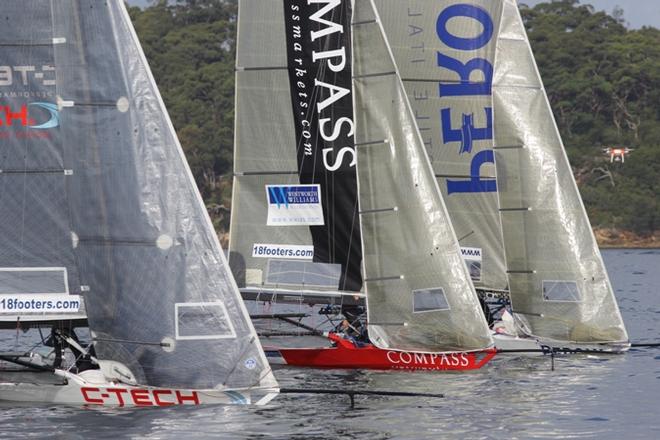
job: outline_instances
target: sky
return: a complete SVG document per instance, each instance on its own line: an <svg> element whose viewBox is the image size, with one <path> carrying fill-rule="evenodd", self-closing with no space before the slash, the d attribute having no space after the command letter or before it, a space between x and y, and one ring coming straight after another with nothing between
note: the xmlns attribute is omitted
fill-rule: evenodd
<svg viewBox="0 0 660 440"><path fill-rule="evenodd" d="M591 4L597 10L603 10L611 14L613 10L616 6L620 6L624 11L624 18L629 28L636 29L646 25L660 28L660 0L580 0L580 4ZM151 0L127 0L130 5L145 6L149 4ZM547 0L518 0L519 3L525 3L532 6Z"/></svg>

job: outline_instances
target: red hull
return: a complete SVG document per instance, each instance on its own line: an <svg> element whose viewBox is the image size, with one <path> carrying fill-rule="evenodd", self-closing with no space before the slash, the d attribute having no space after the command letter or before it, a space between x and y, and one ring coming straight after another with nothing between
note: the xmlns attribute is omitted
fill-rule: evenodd
<svg viewBox="0 0 660 440"><path fill-rule="evenodd" d="M336 343L336 347L277 349L288 365L304 367L320 368L388 370L425 370L448 371L462 371L479 369L489 362L496 354L496 349L491 349L477 352L440 354L432 354L384 350L369 344L362 347L356 347L353 343L334 334L330 334L328 338Z"/></svg>

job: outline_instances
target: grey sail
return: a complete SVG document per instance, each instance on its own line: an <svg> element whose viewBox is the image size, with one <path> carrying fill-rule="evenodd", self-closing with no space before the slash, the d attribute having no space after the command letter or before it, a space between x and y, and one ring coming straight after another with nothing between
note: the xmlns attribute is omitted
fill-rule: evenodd
<svg viewBox="0 0 660 440"><path fill-rule="evenodd" d="M409 102L373 4L371 0L355 0L353 25L355 117L360 209L364 256L363 260L367 299L369 334L371 341L380 348L428 352L464 351L482 349L492 345L492 340L461 253Z"/></svg>
<svg viewBox="0 0 660 440"><path fill-rule="evenodd" d="M409 0L374 0L380 15L406 90L416 121L429 156L473 281L477 288L500 290L506 290L508 286L500 220L493 147L493 115L491 87L496 48L496 39L500 26L502 2L489 0Z"/></svg>
<svg viewBox="0 0 660 440"><path fill-rule="evenodd" d="M311 235L307 226L267 227L268 205L266 201L266 184L287 184L297 181L296 144L290 101L286 55L286 41L282 14L275 14L271 11L282 9L282 2L277 0L268 1L242 0L239 4L239 20L238 25L235 121L234 180L232 203L230 238L230 262L239 286L281 285L276 281L269 283L269 264L271 259L258 255L258 245L275 244L311 246Z"/></svg>
<svg viewBox="0 0 660 440"><path fill-rule="evenodd" d="M543 338L580 343L626 342L628 338L602 259L582 202L532 54L522 21L514 0L505 0L502 23L497 45L497 54L493 84L496 162L504 239L509 276L512 307L526 322L530 334Z"/></svg>
<svg viewBox="0 0 660 440"><path fill-rule="evenodd" d="M25 24L24 40L49 42L57 80L52 100L57 104L59 140L50 157L39 158L38 167L58 167L68 170L60 185L50 189L48 181L35 181L30 191L43 193L44 201L62 211L61 229L69 228L66 241L60 238L58 254L71 256L68 264L78 269L69 277L70 289L83 292L98 359L118 361L127 366L140 384L181 388L233 389L277 386L247 314L210 221L122 1L70 0L44 1L32 1L29 10L46 14L40 27Z"/></svg>
<svg viewBox="0 0 660 440"><path fill-rule="evenodd" d="M4 36L0 45L1 63L0 72L0 144L3 150L0 159L0 286L0 325L16 328L29 321L70 320L84 320L85 314L82 302L80 277L73 245L68 205L67 186L71 178L67 147L69 141L63 132L56 103L58 74L56 68L54 47L59 44L53 32L50 1L38 0L8 0L2 2Z"/></svg>
<svg viewBox="0 0 660 440"><path fill-rule="evenodd" d="M240 287L264 289L280 289L293 292L358 292L362 289L360 243L357 209L357 188L354 159L350 86L350 5L349 1L240 0L236 68L236 105L234 181L230 238L230 263ZM344 58L342 63L337 57L340 52Z"/></svg>

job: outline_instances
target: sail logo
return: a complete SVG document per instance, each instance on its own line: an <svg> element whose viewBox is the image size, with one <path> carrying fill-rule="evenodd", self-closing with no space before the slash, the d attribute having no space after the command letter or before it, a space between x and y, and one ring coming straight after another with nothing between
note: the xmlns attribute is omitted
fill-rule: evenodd
<svg viewBox="0 0 660 440"><path fill-rule="evenodd" d="M56 70L54 66L50 65L34 66L24 65L22 66L0 66L0 87L22 86L26 87L32 84L40 85L48 87L56 86Z"/></svg>
<svg viewBox="0 0 660 440"><path fill-rule="evenodd" d="M386 354L387 360L393 365L395 369L431 369L434 367L467 367L470 363L470 359L466 353L434 354L416 353L393 351L388 351Z"/></svg>
<svg viewBox="0 0 660 440"><path fill-rule="evenodd" d="M59 111L56 104L45 102L35 102L21 105L20 109L15 109L10 106L0 106L0 127L13 127L18 126L38 130L44 130L58 127L60 123L59 118Z"/></svg>
<svg viewBox="0 0 660 440"><path fill-rule="evenodd" d="M311 164L317 162L317 154L319 149L322 165L328 171L333 172L343 169L355 167L357 158L353 143L354 123L352 119L351 70L347 49L349 30L347 26L347 11L348 3L344 0L288 0L285 5L288 33L288 63L293 107L300 153L303 157L302 163L305 168L305 157Z"/></svg>
<svg viewBox="0 0 660 440"><path fill-rule="evenodd" d="M463 257L464 258L468 259L479 260L479 262L482 258L482 248L461 247L461 253Z"/></svg>
<svg viewBox="0 0 660 440"><path fill-rule="evenodd" d="M273 185L266 185L266 189L268 206L268 212L267 225L272 226L303 225L324 225L324 219L321 201L321 193L319 184L311 185L297 185L293 186Z"/></svg>
<svg viewBox="0 0 660 440"><path fill-rule="evenodd" d="M481 281L482 273L482 266L483 254L481 248L465 247L461 247L461 254L468 269L470 276L473 281Z"/></svg>
<svg viewBox="0 0 660 440"><path fill-rule="evenodd" d="M292 259L312 260L314 256L314 247L306 245L288 245L268 244L256 243L253 244L252 255L253 258L269 258Z"/></svg>
<svg viewBox="0 0 660 440"><path fill-rule="evenodd" d="M454 105L440 109L441 133L444 144L459 143L459 155L471 155L470 166L470 175L468 179L447 179L447 190L449 195L456 193L480 193L497 191L496 181L492 178L481 178L481 167L488 163L494 164L494 154L492 148L475 152L475 143L481 141L493 141L492 87L494 68L490 61L480 57L477 53L488 45L493 39L495 32L495 25L488 11L478 6L470 4L453 4L440 12L436 22L436 33L441 42L451 50L472 57L466 62L437 51L437 67L451 71L455 79L439 84L439 98L448 98ZM485 104L480 117L485 118L485 125L477 126L474 109L480 98L484 98ZM464 29L478 29L474 35L458 35L454 32L458 27L449 23L465 23ZM460 113L461 124L457 126L453 125L456 113ZM480 77L481 81L474 81L475 77ZM471 26L475 21L478 26Z"/></svg>

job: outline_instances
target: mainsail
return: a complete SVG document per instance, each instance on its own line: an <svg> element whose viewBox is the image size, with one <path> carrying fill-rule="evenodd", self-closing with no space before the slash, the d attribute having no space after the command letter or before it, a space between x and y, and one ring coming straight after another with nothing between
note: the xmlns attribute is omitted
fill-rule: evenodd
<svg viewBox="0 0 660 440"><path fill-rule="evenodd" d="M0 46L5 57L0 70L3 105L2 203L0 229L4 245L0 255L0 287L15 289L11 293L83 293L98 360L118 361L128 367L140 385L227 389L277 386L243 305L124 6L123 0L4 0L2 6L6 34Z"/></svg>
<svg viewBox="0 0 660 440"><path fill-rule="evenodd" d="M350 1L240 0L239 5L236 87L236 110L234 182L230 239L230 263L240 286L306 291L357 292L362 289L360 236L358 223L351 93ZM334 32L339 26L346 32Z"/></svg>
<svg viewBox="0 0 660 440"><path fill-rule="evenodd" d="M432 165L473 281L478 289L506 290L508 285L502 240L493 147L493 113L491 85L502 6L501 1L483 0L408 0L375 0L389 42Z"/></svg>
<svg viewBox="0 0 660 440"><path fill-rule="evenodd" d="M498 189L513 311L524 317L531 335L563 341L582 343L608 343L627 342L628 337L598 247L583 205L531 51L522 20L514 0L504 0L501 29L497 43L497 53L493 85L495 143Z"/></svg>
<svg viewBox="0 0 660 440"><path fill-rule="evenodd" d="M362 231L369 332L371 341L380 348L433 352L483 349L493 344L461 253L402 83L371 0L356 0L353 21L355 115L360 211Z"/></svg>
<svg viewBox="0 0 660 440"><path fill-rule="evenodd" d="M80 277L73 248L66 188L71 176L64 149L68 141L62 132L59 109L56 104L58 71L56 71L54 47L61 43L53 34L50 1L32 1L13 0L2 2L5 35L0 43L0 101L0 143L2 150L0 161L0 234L2 241L0 252L0 321L15 328L27 321L47 321L53 319L84 320L85 316L82 302Z"/></svg>

